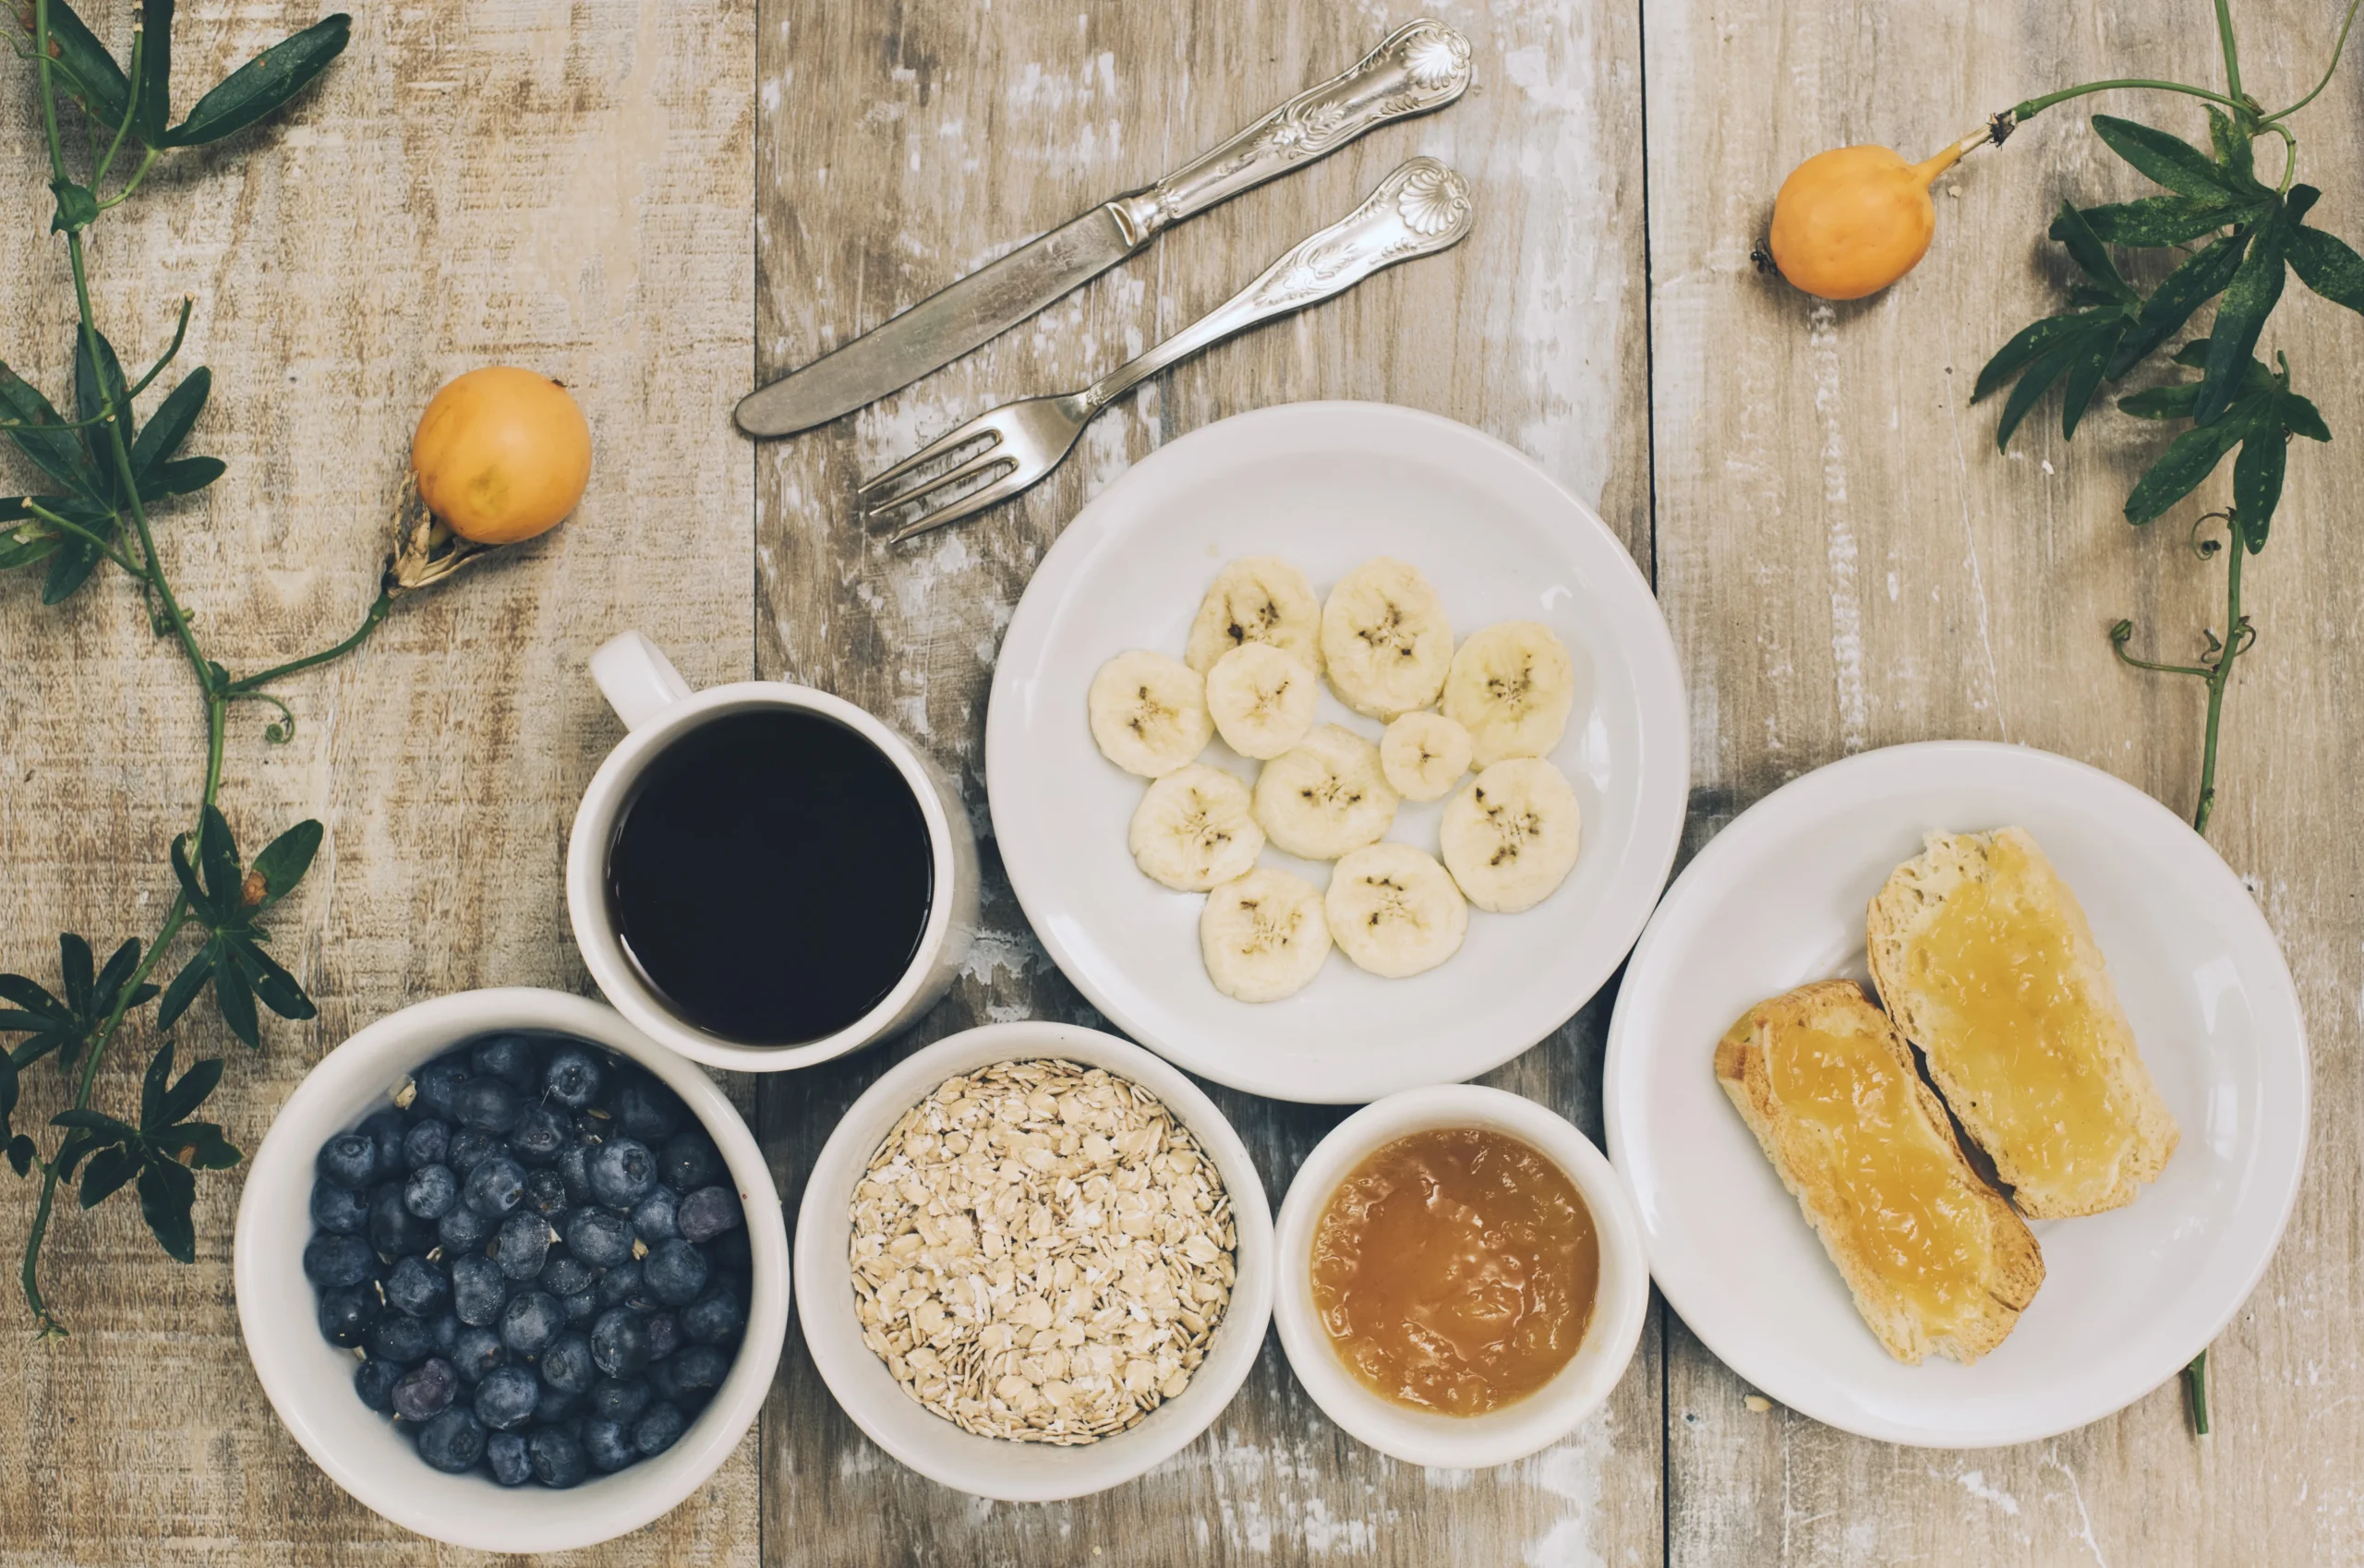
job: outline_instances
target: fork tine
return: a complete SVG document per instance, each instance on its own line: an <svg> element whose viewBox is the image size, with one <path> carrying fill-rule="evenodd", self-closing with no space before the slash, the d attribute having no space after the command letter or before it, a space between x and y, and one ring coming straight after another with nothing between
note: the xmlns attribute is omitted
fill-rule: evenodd
<svg viewBox="0 0 2364 1568"><path fill-rule="evenodd" d="M868 524L903 507L919 504L925 497L937 495L947 488L978 477L1001 464L1018 464L1019 457L997 442L949 470L929 477L897 493L871 501L864 500L869 491L858 494L857 501L862 503L862 520Z"/></svg>
<svg viewBox="0 0 2364 1568"><path fill-rule="evenodd" d="M1021 464L1001 478L899 529L890 537L889 543L899 544L924 533L971 515L1013 496L1037 483L1050 471L1046 468L1029 474Z"/></svg>
<svg viewBox="0 0 2364 1568"><path fill-rule="evenodd" d="M856 500L867 503L875 493L915 470L961 446L983 438L992 438L987 452L998 449L1003 437L990 412L964 423L886 470L863 479L857 490Z"/></svg>

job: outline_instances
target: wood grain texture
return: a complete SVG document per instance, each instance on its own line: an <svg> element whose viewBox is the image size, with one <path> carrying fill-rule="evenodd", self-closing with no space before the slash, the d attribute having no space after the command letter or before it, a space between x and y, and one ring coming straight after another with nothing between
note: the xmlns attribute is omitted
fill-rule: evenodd
<svg viewBox="0 0 2364 1568"><path fill-rule="evenodd" d="M979 1021L1041 1015L1098 1022L1031 939L994 859L981 765L985 694L1000 634L1041 552L1089 497L1160 442L1239 410L1310 398L1368 398L1429 407L1519 444L1601 509L1646 566L1648 535L1636 33L1633 13L1552 4L1436 10L1474 40L1477 85L1450 111L1394 127L1187 224L1037 319L895 398L814 432L762 449L758 485L759 665L828 688L887 718L961 779L988 860L984 936L956 994L903 1045L764 1086L765 1134L791 1195L835 1116L901 1049ZM1179 163L1360 54L1411 14L1376 6L1065 6L928 0L894 8L768 6L760 33L758 358L766 376L802 363L1007 248ZM1485 1474L1426 1473L1382 1459L1336 1431L1295 1385L1272 1338L1248 1387L1206 1437L1143 1480L1070 1505L989 1505L920 1480L871 1446L838 1409L793 1339L766 1419L766 1562L781 1563L1430 1562L1650 1563L1660 1559L1656 1328L1610 1409L1557 1449ZM1480 203L1477 232L1456 252L1384 272L1342 299L1240 339L1154 380L1092 426L1066 466L1014 505L903 548L862 537L848 521L854 480L998 401L1078 386L1215 305L1292 242L1340 216L1389 169L1419 151L1469 175ZM1601 1007L1490 1079L1553 1104L1598 1131ZM1339 1113L1213 1091L1253 1150L1272 1199Z"/></svg>
<svg viewBox="0 0 2364 1568"><path fill-rule="evenodd" d="M2147 190L2089 131L2095 106L2205 137L2201 115L2183 101L2131 94L2055 109L1940 181L1936 247L1903 283L1858 305L1822 306L1754 272L1747 258L1783 173L1822 147L1872 140L1924 156L2002 106L2059 85L2125 74L2218 80L2211 8L2195 1L2118 10L1911 4L1864 9L1742 0L1656 0L1646 17L1658 587L1690 675L1702 830L1789 778L1853 750L1954 735L2024 742L2089 760L2189 811L2202 718L2197 684L2134 674L2114 664L2104 630L2130 615L2140 646L2182 660L2222 619L2222 569L2200 565L2185 546L2194 514L2228 498L2226 476L2143 533L2121 521L2122 499L2165 438L2106 409L2065 444L2049 404L1998 457L1993 405L1966 405L1978 366L2020 326L2058 307L2065 261L2039 236L2064 195L2090 203ZM1672 1563L2295 1564L2354 1560L2364 1548L2356 1454L2364 1433L2357 1187L2360 850L2344 786L2364 722L2347 669L2359 606L2355 517L2364 488L2352 450L2299 443L2272 544L2247 576L2261 643L2236 677L2213 841L2249 883L2290 957L2312 1031L2317 1089L2310 1163L2298 1213L2271 1272L2214 1350L2215 1437L2193 1442L2172 1381L2114 1419L2049 1442L1991 1453L1922 1453L1852 1439L1782 1411L1750 1412L1741 1385L1676 1323L1668 1332L1669 1555ZM2293 287L2269 334L2346 442L2364 420L2354 365L2364 322ZM2274 106L2312 86L2338 18L2329 4L2236 0L2249 88ZM2328 94L2297 121L2304 176L2325 186L2322 223L2353 236L2364 224L2355 175L2364 83L2351 62Z"/></svg>
<svg viewBox="0 0 2364 1568"><path fill-rule="evenodd" d="M102 321L129 361L161 349L182 293L198 301L181 366L211 365L217 390L189 447L227 460L228 477L162 520L160 547L213 656L243 671L335 641L356 623L376 585L385 519L418 408L443 380L484 361L525 363L567 381L589 416L597 458L590 495L566 528L444 589L409 601L357 657L283 685L299 724L290 745L265 744L260 706L234 709L223 807L248 850L306 814L328 826L319 864L274 927L274 947L320 1003L316 1023L268 1023L260 1056L235 1045L202 1003L181 1031L181 1055L230 1057L216 1105L249 1151L305 1069L356 1027L425 995L497 983L587 989L561 909L560 863L574 801L619 730L582 671L590 648L627 623L649 630L697 681L748 674L753 466L726 417L749 366L753 6L745 0L439 0L358 13L348 52L288 119L166 164L97 231L91 260ZM375 1517L332 1485L271 1417L235 1333L228 1258L239 1173L200 1181L198 1263L184 1270L158 1254L128 1196L57 1225L45 1277L75 1335L44 1346L0 1312L0 1563L411 1562L455 1557ZM60 926L113 940L151 932L171 887L164 846L189 820L203 763L202 715L187 669L117 575L48 610L23 573L0 585L0 963L53 977ZM0 247L16 284L0 296L0 354L54 388L67 361L71 295L62 246L41 237L49 207L31 96L14 60L0 132ZM753 1562L759 1517L754 1437L679 1513L597 1555L604 1562ZM239 4L184 4L176 36L178 102L320 9L296 0ZM103 1104L134 1095L151 1041L134 1032L105 1073ZM30 1186L0 1180L0 1228L11 1264L30 1215ZM31 1074L21 1125L43 1122L62 1092L46 1066ZM127 43L135 6L85 6L108 39Z"/></svg>

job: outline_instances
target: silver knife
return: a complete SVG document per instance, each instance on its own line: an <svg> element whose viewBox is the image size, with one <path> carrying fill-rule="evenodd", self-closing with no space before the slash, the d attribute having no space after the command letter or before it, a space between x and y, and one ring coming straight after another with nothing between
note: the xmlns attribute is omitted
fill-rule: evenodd
<svg viewBox="0 0 2364 1568"><path fill-rule="evenodd" d="M1168 226L1335 150L1379 124L1442 107L1461 95L1470 81L1470 46L1463 34L1439 21L1421 18L1396 30L1355 66L1288 101L1226 141L1145 188L1118 197L956 282L861 337L746 396L734 412L740 428L758 438L790 435L837 417L899 390L1022 321L1134 252Z"/></svg>

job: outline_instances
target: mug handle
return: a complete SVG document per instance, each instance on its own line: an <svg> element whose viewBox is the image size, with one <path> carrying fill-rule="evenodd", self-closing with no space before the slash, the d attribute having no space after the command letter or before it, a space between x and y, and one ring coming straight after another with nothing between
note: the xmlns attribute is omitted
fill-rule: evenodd
<svg viewBox="0 0 2364 1568"><path fill-rule="evenodd" d="M628 730L641 730L669 707L690 697L692 690L662 651L640 631L621 633L598 648L589 659L590 673L603 695Z"/></svg>

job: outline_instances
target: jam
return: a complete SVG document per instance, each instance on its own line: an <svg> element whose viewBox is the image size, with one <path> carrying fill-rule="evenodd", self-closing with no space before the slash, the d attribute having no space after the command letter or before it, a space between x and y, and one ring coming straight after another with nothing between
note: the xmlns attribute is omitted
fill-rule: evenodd
<svg viewBox="0 0 2364 1568"><path fill-rule="evenodd" d="M1478 1416L1525 1398L1551 1380L1574 1357L1594 1309L1598 1280L1598 1240L1591 1215L1569 1176L1540 1152L1518 1140L1479 1128L1451 1128L1414 1133L1375 1150L1343 1181L1318 1220L1312 1243L1311 1281L1315 1309L1338 1356L1361 1382L1395 1403L1453 1416Z"/></svg>

